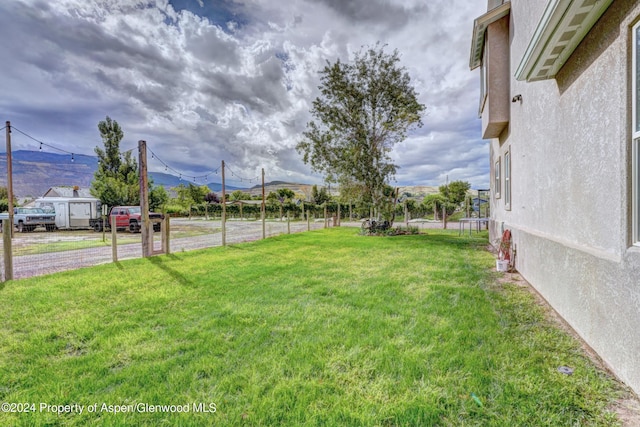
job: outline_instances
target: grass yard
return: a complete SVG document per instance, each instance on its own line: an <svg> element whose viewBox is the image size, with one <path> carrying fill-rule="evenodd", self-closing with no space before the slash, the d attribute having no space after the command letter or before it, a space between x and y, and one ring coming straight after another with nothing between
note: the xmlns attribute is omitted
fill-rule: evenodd
<svg viewBox="0 0 640 427"><path fill-rule="evenodd" d="M552 325L529 293L513 285L497 285L493 256L485 251L487 234L459 237L456 232L430 230L428 235L388 237L361 237L354 228L338 228L272 238L258 242L124 262L7 283L0 289L0 402L9 402L0 414L0 425L51 426L116 425L239 426L616 426L616 416L606 408L624 392L623 388L589 361L576 341ZM557 372L560 365L574 368L573 376Z"/></svg>

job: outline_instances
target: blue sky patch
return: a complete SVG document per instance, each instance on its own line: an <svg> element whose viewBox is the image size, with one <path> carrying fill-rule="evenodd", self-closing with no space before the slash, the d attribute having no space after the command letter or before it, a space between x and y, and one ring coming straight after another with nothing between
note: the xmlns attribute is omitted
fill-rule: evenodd
<svg viewBox="0 0 640 427"><path fill-rule="evenodd" d="M240 7L231 1L225 0L170 0L169 2L177 12L183 10L187 10L196 15L208 19L211 23L220 27L224 30L228 32L227 23L232 22L237 23L237 27L243 27L248 21L247 17L240 11Z"/></svg>

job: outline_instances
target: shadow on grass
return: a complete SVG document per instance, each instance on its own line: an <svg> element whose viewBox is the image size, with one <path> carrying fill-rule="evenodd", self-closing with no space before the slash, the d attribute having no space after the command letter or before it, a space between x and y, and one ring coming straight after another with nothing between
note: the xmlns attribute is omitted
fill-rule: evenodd
<svg viewBox="0 0 640 427"><path fill-rule="evenodd" d="M399 246L405 246L408 244L420 244L427 243L436 246L454 246L460 248L470 247L476 249L486 247L488 240L488 236L486 232L481 232L470 237L469 235L459 235L458 231L450 230L452 231L424 232L422 234L390 236L360 235L365 238L378 239L385 239L386 244L391 244Z"/></svg>
<svg viewBox="0 0 640 427"><path fill-rule="evenodd" d="M173 278L182 285L193 287L194 285L193 281L189 280L186 276L168 265L164 262L167 258L173 261L179 260L179 258L172 254L168 254L163 257L153 256L148 258L148 261L166 273Z"/></svg>

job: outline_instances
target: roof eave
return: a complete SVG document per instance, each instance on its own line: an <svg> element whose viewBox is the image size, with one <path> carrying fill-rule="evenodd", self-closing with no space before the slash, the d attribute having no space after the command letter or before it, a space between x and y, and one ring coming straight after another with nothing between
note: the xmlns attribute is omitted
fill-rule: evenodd
<svg viewBox="0 0 640 427"><path fill-rule="evenodd" d="M491 10L474 20L474 26L471 47L469 67L473 70L481 65L484 46L484 36L487 26L509 14L510 8L510 1L508 1L503 4Z"/></svg>
<svg viewBox="0 0 640 427"><path fill-rule="evenodd" d="M611 4L613 0L576 1L572 0L550 0L535 30L532 38L515 72L516 79L520 81L526 80L528 82L554 78L557 73L593 26Z"/></svg>

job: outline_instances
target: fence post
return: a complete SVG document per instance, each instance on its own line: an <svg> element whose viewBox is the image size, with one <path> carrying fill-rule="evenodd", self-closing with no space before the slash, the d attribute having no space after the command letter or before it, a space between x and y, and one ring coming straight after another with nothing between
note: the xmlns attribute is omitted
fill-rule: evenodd
<svg viewBox="0 0 640 427"><path fill-rule="evenodd" d="M309 232L311 228L310 225L310 213L308 208L307 210L307 227Z"/></svg>
<svg viewBox="0 0 640 427"><path fill-rule="evenodd" d="M13 189L12 166L12 159L11 136L11 126L10 121L6 121L6 152L7 174L7 190L8 212L8 217L10 225L8 229L8 233L11 239L13 233L13 228L14 220L13 222L14 208ZM10 276L13 276L12 272Z"/></svg>
<svg viewBox="0 0 640 427"><path fill-rule="evenodd" d="M162 237L161 235L163 252L166 254L170 254L170 218L168 214L163 218L163 223L161 228L162 232Z"/></svg>
<svg viewBox="0 0 640 427"><path fill-rule="evenodd" d="M405 225L408 229L409 225L409 212L407 202L407 200L405 200L404 203L404 213Z"/></svg>
<svg viewBox="0 0 640 427"><path fill-rule="evenodd" d="M151 256L153 251L153 229L149 219L148 179L147 174L147 154L146 143L143 139L138 141L139 157L139 175L140 197L141 219L142 256L147 257Z"/></svg>
<svg viewBox="0 0 640 427"><path fill-rule="evenodd" d="M290 223L289 211L287 211L287 234L291 234Z"/></svg>
<svg viewBox="0 0 640 427"><path fill-rule="evenodd" d="M224 159L221 164L222 193L222 199L221 201L222 205L221 216L222 246L226 246L226 199L225 176L225 164Z"/></svg>
<svg viewBox="0 0 640 427"><path fill-rule="evenodd" d="M325 201L324 210L324 228L327 228L328 226L328 220L327 205Z"/></svg>
<svg viewBox="0 0 640 427"><path fill-rule="evenodd" d="M7 175L7 183L8 219L6 223L3 221L4 260L5 262L5 280L13 280L13 275L12 252L11 241L13 233L13 226L14 222L13 218L14 212L13 187L12 172L12 159L11 136L11 126L10 121L6 121L6 153Z"/></svg>
<svg viewBox="0 0 640 427"><path fill-rule="evenodd" d="M442 211L443 229L447 229L447 218L446 209L446 205L443 205Z"/></svg>
<svg viewBox="0 0 640 427"><path fill-rule="evenodd" d="M3 240L4 262L4 281L12 280L13 278L12 249L11 238L12 230L13 226L9 219L2 219Z"/></svg>
<svg viewBox="0 0 640 427"><path fill-rule="evenodd" d="M265 175L264 168L262 168L262 201L261 205L262 219L262 238L265 239L266 237L266 231L265 227L266 223L266 214L265 193Z"/></svg>
<svg viewBox="0 0 640 427"><path fill-rule="evenodd" d="M117 247L117 235L116 220L116 216L112 215L110 219L111 221L111 232L112 250L112 254L113 262L117 262L118 260Z"/></svg>

